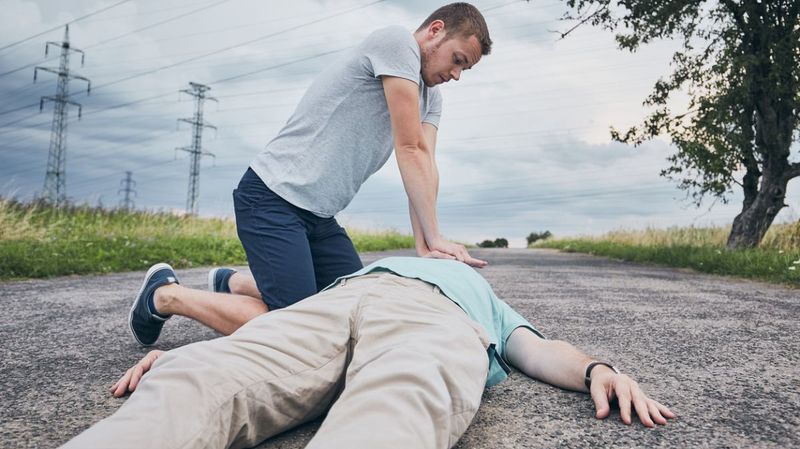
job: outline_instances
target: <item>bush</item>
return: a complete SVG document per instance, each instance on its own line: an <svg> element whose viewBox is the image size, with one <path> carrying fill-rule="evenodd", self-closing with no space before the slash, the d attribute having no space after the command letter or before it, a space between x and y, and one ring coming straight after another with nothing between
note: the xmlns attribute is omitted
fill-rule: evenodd
<svg viewBox="0 0 800 449"><path fill-rule="evenodd" d="M478 247L485 248L508 248L508 243L507 239L503 238L499 238L492 241L488 239L476 244Z"/></svg>
<svg viewBox="0 0 800 449"><path fill-rule="evenodd" d="M526 238L528 245L530 245L539 240L545 240L551 237L552 233L548 230L540 233L531 232Z"/></svg>

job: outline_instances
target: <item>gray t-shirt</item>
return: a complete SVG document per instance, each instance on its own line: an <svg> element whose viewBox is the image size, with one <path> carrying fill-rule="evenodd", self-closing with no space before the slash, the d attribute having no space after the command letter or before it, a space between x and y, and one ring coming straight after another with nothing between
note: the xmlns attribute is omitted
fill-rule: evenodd
<svg viewBox="0 0 800 449"><path fill-rule="evenodd" d="M420 85L420 118L438 127L442 104L438 87L427 88L421 78L420 49L412 33L398 25L374 31L353 51L341 60L327 68L318 76L300 101L295 111L281 131L251 163L251 167L272 191L296 206L323 217L333 216L347 206L366 179L382 167L391 155L393 144L390 117L381 79L382 75L402 77Z"/></svg>

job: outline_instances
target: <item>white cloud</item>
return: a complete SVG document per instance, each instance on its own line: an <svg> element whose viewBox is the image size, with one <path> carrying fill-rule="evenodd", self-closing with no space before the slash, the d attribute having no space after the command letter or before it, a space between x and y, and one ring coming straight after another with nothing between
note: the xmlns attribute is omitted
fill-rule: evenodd
<svg viewBox="0 0 800 449"><path fill-rule="evenodd" d="M660 139L636 149L610 142L608 126L623 128L638 123L646 113L641 104L656 79L666 74L674 42L655 43L634 54L618 51L609 33L584 26L563 41L553 31L568 28L558 20L564 3L483 1L476 2L486 13L495 44L493 52L458 82L443 86L445 102L438 147L441 180L440 217L444 234L468 242L503 236L519 246L529 232L548 229L558 234L593 233L620 227L683 225L705 221L730 222L739 207L735 197L729 206L716 206L711 215L687 206L682 193L658 175L671 149ZM174 157L173 148L189 144L189 128L175 129L176 119L192 115L192 104L187 97L179 103L177 92L191 81L203 83L273 67L233 81L212 84L211 95L220 99L219 107L209 102L205 118L220 128L216 139L210 131L204 135L204 147L218 156L202 162L200 212L209 215L233 215L230 192L253 157L282 126L314 76L340 55L333 54L303 61L297 60L353 45L376 28L396 23L413 30L441 1L385 2L294 30L290 28L370 3L366 1L325 1L265 2L233 0L197 14L108 42L102 42L211 3L184 2L170 5L149 0L131 2L70 26L72 43L87 52L85 68L72 64L73 70L90 78L97 89L91 96L75 95L87 114L82 121L70 123L67 190L75 199L116 204L119 183L128 169L134 171L140 208L183 208L189 167L185 156ZM43 183L52 110L50 105L38 116L35 107L0 117L0 125L24 118L9 128L0 128L0 173L4 190L29 198ZM367 227L392 227L409 232L405 196L394 159L368 182L342 216L345 221ZM12 42L114 3L110 0L24 1L2 0L0 42ZM54 95L54 77L43 73L37 85L31 85L32 67L0 78L1 111L37 102L40 95ZM28 64L54 65L43 58L44 42L61 40L62 29L0 52L0 73ZM790 183L788 203L794 208L779 215L782 220L799 210L797 189ZM92 112L160 94L165 96L98 113ZM176 67L123 81L125 77L179 63ZM190 62L182 61L228 47L236 48ZM82 89L81 82L74 82L72 91ZM278 36L256 40L276 31Z"/></svg>

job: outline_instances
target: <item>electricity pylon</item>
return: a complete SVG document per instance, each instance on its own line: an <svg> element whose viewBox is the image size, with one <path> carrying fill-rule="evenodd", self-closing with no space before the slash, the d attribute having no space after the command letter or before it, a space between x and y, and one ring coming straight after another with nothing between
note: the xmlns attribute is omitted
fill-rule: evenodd
<svg viewBox="0 0 800 449"><path fill-rule="evenodd" d="M53 45L61 48L60 63L58 68L41 67L37 66L34 70L34 83L36 82L38 71L41 70L58 75L57 92L55 96L46 96L40 98L40 112L46 100L53 101L54 109L48 158L48 162L42 199L53 204L57 207L63 206L66 202L66 178L65 165L66 161L68 105L78 106L78 118L81 118L82 108L80 104L69 100L69 82L72 78L87 81L87 94L90 93L91 85L90 80L82 76L71 74L69 68L69 57L71 52L81 53L81 65L83 65L85 56L83 51L71 47L69 40L69 29L67 24L65 28L64 39L60 42L46 42L45 56L48 55L49 46Z"/></svg>
<svg viewBox="0 0 800 449"><path fill-rule="evenodd" d="M195 112L193 118L182 118L178 120L188 123L192 125L192 141L190 146L176 148L176 151L187 151L190 155L190 166L189 183L187 196L186 209L187 214L198 215L199 178L200 158L205 155L206 156L216 157L213 153L202 151L202 130L207 127L217 130L215 126L203 120L203 105L205 100L218 101L216 98L205 96L210 87L199 83L189 82L192 90L186 89L179 91L195 97Z"/></svg>
<svg viewBox="0 0 800 449"><path fill-rule="evenodd" d="M134 202L131 197L131 194L136 197L137 193L134 189L136 183L132 179L132 171L126 171L126 178L120 181L121 186L119 190L118 189L118 194L124 192L124 199L120 200L120 208L128 210L131 210L135 208Z"/></svg>

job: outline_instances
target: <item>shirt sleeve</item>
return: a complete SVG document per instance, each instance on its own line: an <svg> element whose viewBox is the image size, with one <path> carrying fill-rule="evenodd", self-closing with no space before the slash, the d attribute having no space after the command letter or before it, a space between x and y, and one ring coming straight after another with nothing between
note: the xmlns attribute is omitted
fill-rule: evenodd
<svg viewBox="0 0 800 449"><path fill-rule="evenodd" d="M506 352L506 344L507 340L513 331L520 327L524 327L530 330L540 338L547 338L539 331L527 320L503 301L498 299L497 302L497 313L499 317L501 339L498 345L498 350L502 358L507 361Z"/></svg>
<svg viewBox="0 0 800 449"><path fill-rule="evenodd" d="M438 86L428 89L428 101L429 103L427 112L421 121L424 123L429 123L439 129L439 124L442 113L442 97Z"/></svg>
<svg viewBox="0 0 800 449"><path fill-rule="evenodd" d="M411 33L401 27L390 27L372 33L367 39L363 48L365 57L372 74L376 78L386 75L407 79L419 85L421 65L420 59L419 46Z"/></svg>

